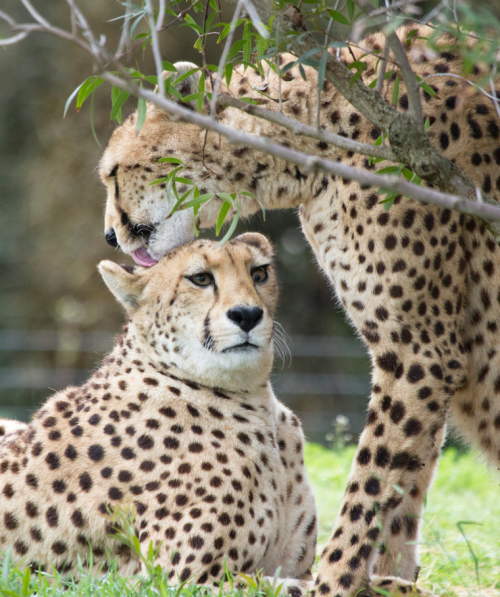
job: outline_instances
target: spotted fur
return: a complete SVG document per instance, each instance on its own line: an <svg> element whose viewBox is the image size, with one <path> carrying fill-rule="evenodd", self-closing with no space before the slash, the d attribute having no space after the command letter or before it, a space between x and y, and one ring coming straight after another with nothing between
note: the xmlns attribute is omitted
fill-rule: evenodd
<svg viewBox="0 0 500 597"><path fill-rule="evenodd" d="M303 436L299 419L274 397L269 381L272 358L273 316L278 296L270 243L262 235L246 233L220 248L211 241L198 241L170 253L158 266L149 271L102 262L99 268L107 284L128 311L131 319L109 356L82 387L71 387L51 397L28 425L0 439L0 549L13 546L13 557L34 567L76 572L79 557L85 560L91 546L96 569L116 556L121 574L133 574L141 568L136 556L115 538L107 514L109 508L133 506L136 512L135 527L145 556L150 542L159 550L158 562L173 581L189 579L212 585L223 578L225 561L229 570L250 574L258 570L272 576L280 566L284 576L308 578L314 560L317 526L315 505L303 462ZM262 310L261 318L251 330L244 330L228 317L229 310L239 305ZM210 284L202 288L191 280L202 271L214 276ZM295 594L308 582L291 581L285 586ZM255 268L266 268L268 279L255 281Z"/></svg>
<svg viewBox="0 0 500 597"><path fill-rule="evenodd" d="M500 460L500 362L498 322L500 318L500 251L491 234L470 217L399 197L386 212L376 189L295 166L245 147L234 146L218 136L175 121L150 107L144 129L135 137L134 116L114 133L101 162L101 175L108 189L106 227L115 229L120 247L131 253L140 242L118 216L125 211L128 222L152 224L154 231L146 244L152 257L188 238L177 231L189 225L187 210L177 222L162 216L169 208L160 189L144 186L152 179L169 170L157 158L174 155L187 164L187 173L204 191L227 192L251 191L266 209L299 207L303 230L349 318L366 343L372 359L372 389L367 418L335 528L320 561L316 590L319 594L344 597L370 585L370 574L397 575L411 582L417 569L416 542L424 496L431 482L448 419L498 467ZM428 135L438 150L464 170L478 188L498 200L500 196L500 122L492 101L461 82L461 65L453 36L445 33L431 52L423 41L433 31L412 25L397 31L416 74L428 80L437 95L422 90L424 117L429 119ZM371 170L387 166L308 138L301 138L275 125L227 107L219 116L222 123L253 135L262 135L291 148ZM361 142L372 143L381 133L326 82L320 98L322 128ZM281 82L284 114L303 122L314 125L317 111L316 73L306 67L307 81L303 81L295 66ZM274 99L278 98L277 75L267 71L265 80L250 70L238 69L232 77L230 94L252 97L271 110L278 110L278 104L260 95L258 88ZM221 202L213 201L198 211L197 224L212 227ZM378 51L384 44L380 34L371 34L359 46ZM258 203L242 195L239 202L244 217L260 209ZM366 50L339 50L339 60L348 65ZM367 56L364 83L375 80L375 58ZM408 110L408 96L402 87L397 109ZM469 78L480 79L480 65ZM391 99L392 82L383 93ZM284 55L282 63L293 58Z"/></svg>

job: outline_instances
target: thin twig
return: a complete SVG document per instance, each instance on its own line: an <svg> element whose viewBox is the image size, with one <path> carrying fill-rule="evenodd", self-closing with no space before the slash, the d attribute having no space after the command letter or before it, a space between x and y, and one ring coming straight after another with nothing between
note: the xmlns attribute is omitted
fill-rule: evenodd
<svg viewBox="0 0 500 597"><path fill-rule="evenodd" d="M31 32L26 30L21 32L16 35L12 36L8 38L0 39L0 46L6 46L13 45L21 41L27 37L29 34ZM32 29L32 31L41 30L39 29Z"/></svg>
<svg viewBox="0 0 500 597"><path fill-rule="evenodd" d="M128 54L131 50L130 35L129 37L130 23L131 7L130 3L126 3L125 9L124 20L122 31L119 43L117 49L115 53L115 58L121 57L124 53Z"/></svg>
<svg viewBox="0 0 500 597"><path fill-rule="evenodd" d="M165 0L159 0L159 10L157 19L156 24L156 31L159 32L162 30L165 13Z"/></svg>
<svg viewBox="0 0 500 597"><path fill-rule="evenodd" d="M419 83L419 87L428 80L435 77L450 77L459 79L465 82L471 86L475 88L488 98L494 101L496 106L497 96L489 93L483 89L477 84L462 76L454 73L433 73L423 78ZM490 87L493 93L496 91L494 85L494 78L496 74L496 65L494 65L490 79Z"/></svg>
<svg viewBox="0 0 500 597"><path fill-rule="evenodd" d="M379 63L379 69L377 81L374 90L380 94L382 94L383 87L387 68L388 57L389 58L390 47L386 39L381 57Z"/></svg>
<svg viewBox="0 0 500 597"><path fill-rule="evenodd" d="M492 97L497 114L500 119L500 111L499 98L496 91L494 83L494 79L496 75L497 69L497 64L495 63L492 68L492 72L489 80L491 92L492 92Z"/></svg>
<svg viewBox="0 0 500 597"><path fill-rule="evenodd" d="M277 55L275 60L275 64L278 78L278 95L279 107L279 111L282 115L283 112L282 107L282 79L280 69L280 62L279 55Z"/></svg>
<svg viewBox="0 0 500 597"><path fill-rule="evenodd" d="M330 144L347 151L351 151L373 157L378 157L392 161L396 159L390 148L385 146L376 146L355 141L337 134L333 133L304 124L277 112L262 108L258 106L241 101L227 94L220 94L218 98L218 104L225 107L234 107L246 113L283 127L290 131L296 135L310 137Z"/></svg>
<svg viewBox="0 0 500 597"><path fill-rule="evenodd" d="M224 67L226 62L227 56L231 47L232 41L236 27L236 23L238 20L245 0L238 0L231 24L229 32L226 40L226 44L222 53L219 63L217 77L212 92L212 97L210 107L210 116L213 118L215 114L215 110L217 101L217 94L221 84Z"/></svg>
<svg viewBox="0 0 500 597"><path fill-rule="evenodd" d="M51 28L51 24L43 17L38 13L29 0L20 0L21 2L28 11L33 18L40 24L47 28Z"/></svg>
<svg viewBox="0 0 500 597"><path fill-rule="evenodd" d="M159 46L158 34L157 32L153 8L151 0L145 0L146 9L148 14L149 25L151 36L152 47L156 70L157 74L158 90L161 97L165 97L165 86L163 83L163 64Z"/></svg>

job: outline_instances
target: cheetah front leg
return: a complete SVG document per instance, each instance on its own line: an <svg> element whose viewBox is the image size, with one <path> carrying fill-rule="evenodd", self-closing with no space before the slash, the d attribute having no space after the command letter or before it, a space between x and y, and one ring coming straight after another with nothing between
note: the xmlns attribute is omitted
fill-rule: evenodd
<svg viewBox="0 0 500 597"><path fill-rule="evenodd" d="M355 596L360 590L370 590L370 572L380 546L396 510L403 502L402 492L409 492L416 483L419 471L425 468L434 467L433 454L438 443L437 436L443 429L448 398L438 366L432 359L432 355L417 357L411 353L397 355L392 352L375 354L374 363L374 380L366 425L362 434L351 472L347 489L335 528L321 559L316 583L318 594L339 597Z"/></svg>
<svg viewBox="0 0 500 597"><path fill-rule="evenodd" d="M396 510L392 519L385 529L383 540L382 554L377 558L373 571L378 577L397 577L411 581L415 581L418 575L418 548L417 543L421 518L423 512L425 496L431 485L438 463L442 444L446 435L446 424L436 435L435 445L433 449L429 463L418 472L415 483L404 495L402 504Z"/></svg>

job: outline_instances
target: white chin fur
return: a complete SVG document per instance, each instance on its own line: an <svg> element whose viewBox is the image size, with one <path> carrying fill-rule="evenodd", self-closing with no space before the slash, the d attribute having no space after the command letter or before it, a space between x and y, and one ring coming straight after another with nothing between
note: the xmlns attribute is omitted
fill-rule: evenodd
<svg viewBox="0 0 500 597"><path fill-rule="evenodd" d="M233 352L214 352L203 347L195 338L183 343L183 348L180 354L176 354L174 361L177 367L187 373L189 377L209 386L225 388L229 390L236 390L256 386L267 379L272 361L273 347L272 342L263 347L256 349Z"/></svg>
<svg viewBox="0 0 500 597"><path fill-rule="evenodd" d="M153 259L158 260L164 256L171 250L178 246L188 243L195 239L194 222L194 215L192 209L178 211L170 219L164 219L161 223L157 225L155 231L150 240L148 247L148 253Z"/></svg>

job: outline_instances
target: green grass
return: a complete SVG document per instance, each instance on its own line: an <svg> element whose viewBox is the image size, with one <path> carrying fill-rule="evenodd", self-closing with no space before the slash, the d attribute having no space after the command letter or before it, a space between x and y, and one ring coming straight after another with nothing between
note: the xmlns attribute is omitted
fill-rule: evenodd
<svg viewBox="0 0 500 597"><path fill-rule="evenodd" d="M443 597L469 595L500 595L500 495L498 478L494 471L488 471L485 465L472 453L461 453L451 448L446 450L441 459L437 476L427 498L422 527L420 583L428 589ZM319 515L318 554L327 540L345 490L345 484L355 449L350 447L338 452L328 450L316 444L306 445L305 459L306 465L316 498ZM477 524L461 524L469 543L469 547L457 524L465 521ZM476 558L479 581L478 587L474 557Z"/></svg>
<svg viewBox="0 0 500 597"><path fill-rule="evenodd" d="M424 515L421 547L422 567L420 578L421 584L441 597L472 597L500 595L500 497L497 478L472 454L449 449L443 455L436 480L428 496ZM123 579L112 569L99 579L83 573L79 583L65 580L55 572L51 575L33 574L13 568L6 556L0 569L0 595L7 597L28 597L36 592L37 597L163 597L201 597L205 590L192 585L168 587L163 572L149 565L150 575L145 578ZM307 444L305 454L306 465L316 498L319 514L319 531L318 554L327 540L335 519L342 498L354 451L353 446L336 452L315 444ZM276 597L277 589L267 585L258 594L267 597ZM242 594L236 589L229 592L234 596ZM251 588L247 595L257 595ZM460 525L466 536L461 533Z"/></svg>

